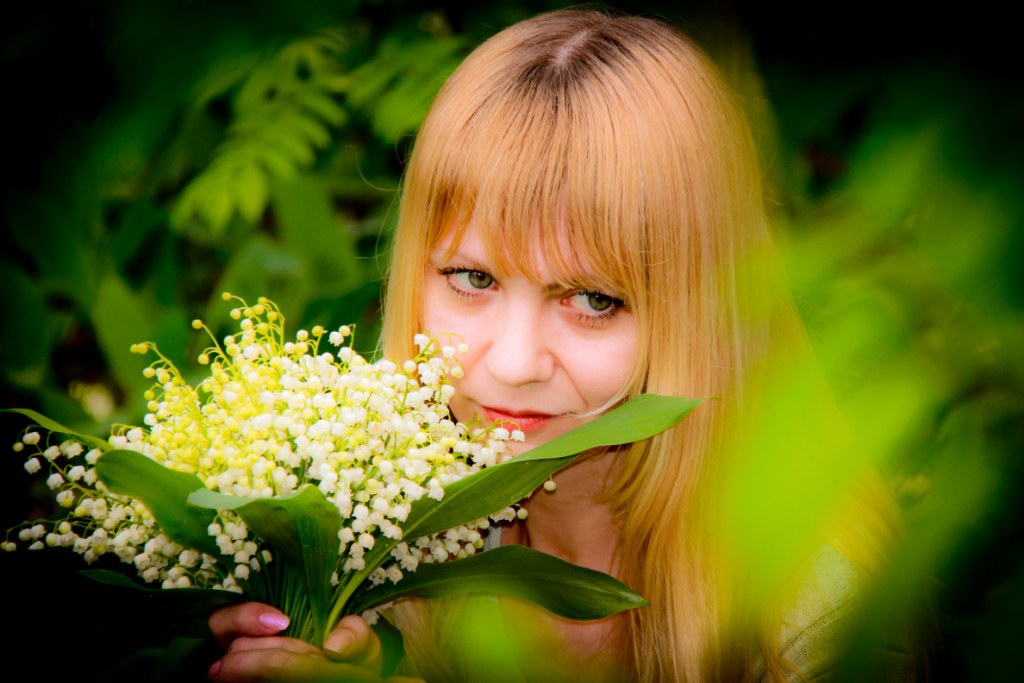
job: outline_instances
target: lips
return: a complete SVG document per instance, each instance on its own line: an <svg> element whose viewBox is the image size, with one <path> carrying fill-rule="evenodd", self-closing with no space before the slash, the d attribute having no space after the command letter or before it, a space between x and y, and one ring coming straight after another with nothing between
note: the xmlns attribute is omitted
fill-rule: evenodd
<svg viewBox="0 0 1024 683"><path fill-rule="evenodd" d="M511 430L517 428L525 433L539 429L548 423L554 416L548 414L524 411L515 411L507 409L483 406L482 410L487 420L500 422L503 427Z"/></svg>

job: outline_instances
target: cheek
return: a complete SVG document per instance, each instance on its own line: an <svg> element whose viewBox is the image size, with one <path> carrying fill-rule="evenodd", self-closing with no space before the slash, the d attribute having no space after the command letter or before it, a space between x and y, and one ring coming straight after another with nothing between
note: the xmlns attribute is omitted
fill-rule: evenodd
<svg viewBox="0 0 1024 683"><path fill-rule="evenodd" d="M441 339L443 344L450 341L456 344L464 342L470 347L467 352L458 354L458 358L468 376L479 359L484 342L483 335L485 327L469 316L459 315L450 304L450 295L445 284L429 283L425 290L423 315L422 319L424 328L432 336ZM457 408L462 398L462 392L457 392L451 403L452 410L459 417ZM462 380L450 378L451 383L457 387L466 380L464 376Z"/></svg>
<svg viewBox="0 0 1024 683"><path fill-rule="evenodd" d="M635 332L630 331L607 343L591 349L586 353L573 354L570 361L573 365L572 373L578 390L590 409L599 406L615 396L624 386L631 376L638 351Z"/></svg>
<svg viewBox="0 0 1024 683"><path fill-rule="evenodd" d="M424 289L424 298L422 316L423 326L428 333L434 336L457 332L451 328L452 324L451 315L444 303L444 293L435 278L428 277Z"/></svg>
<svg viewBox="0 0 1024 683"><path fill-rule="evenodd" d="M476 346L473 342L479 337L479 325L475 325L472 317L458 314L457 310L449 304L450 295L445 284L428 283L424 299L423 322L424 328L433 336L441 339L467 343L471 350ZM459 357L464 359L467 354L463 354Z"/></svg>

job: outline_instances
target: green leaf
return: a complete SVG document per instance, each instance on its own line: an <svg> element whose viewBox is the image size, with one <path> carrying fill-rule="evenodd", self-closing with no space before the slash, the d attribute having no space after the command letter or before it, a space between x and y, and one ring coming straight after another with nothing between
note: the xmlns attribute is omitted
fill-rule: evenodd
<svg viewBox="0 0 1024 683"><path fill-rule="evenodd" d="M207 527L214 521L216 515L213 511L188 504L189 494L198 489L206 490L202 482L196 475L172 470L135 451L117 449L106 452L98 460L96 466L97 474L106 486L114 493L131 497L142 502L153 515L162 531L179 544L215 556L219 555L218 547L207 531Z"/></svg>
<svg viewBox="0 0 1024 683"><path fill-rule="evenodd" d="M405 538L411 539L439 532L489 515L528 496L552 474L572 462L573 457L589 449L630 443L651 437L669 428L702 403L704 399L692 399L645 394L638 396L590 422L504 463L481 470L446 487L444 498L440 501L425 497L413 504L407 522L403 528Z"/></svg>
<svg viewBox="0 0 1024 683"><path fill-rule="evenodd" d="M98 276L103 272L103 248L95 233L100 217L99 198L102 192L96 180L97 168L86 158L81 158L74 168L68 168L68 177L58 182L67 183L68 191L56 195L45 191L12 193L4 200L4 251L7 259L19 259L27 272L35 273L36 284L48 299L59 294L65 294L74 301L78 310L88 309L95 295ZM7 242L11 238L22 250L10 249ZM26 331L23 320L17 325L10 325Z"/></svg>
<svg viewBox="0 0 1024 683"><path fill-rule="evenodd" d="M315 150L307 144L300 131L294 127L289 119L285 118L278 122L272 137L268 135L267 146L280 152L294 162L297 166L306 167L314 162Z"/></svg>
<svg viewBox="0 0 1024 683"><path fill-rule="evenodd" d="M514 545L501 547L451 562L420 564L415 572L407 572L399 582L366 587L353 595L350 609L353 614L404 597L436 598L468 594L489 594L515 598L533 603L561 617L576 620L600 619L627 610L650 604L622 583L605 573L581 567L532 549Z"/></svg>
<svg viewBox="0 0 1024 683"><path fill-rule="evenodd" d="M380 618L371 628L381 643L382 657L382 676L391 676L396 666L405 656L404 640L401 631L385 618Z"/></svg>
<svg viewBox="0 0 1024 683"><path fill-rule="evenodd" d="M259 53L246 53L223 58L210 65L207 72L199 83L195 86L193 97L193 108L200 109L206 107L210 102L233 88L250 74L259 62Z"/></svg>
<svg viewBox="0 0 1024 683"><path fill-rule="evenodd" d="M233 510L242 517L252 532L272 547L277 559L283 560L296 569L304 584L304 592L309 597L313 623L321 630L327 622L331 576L337 565L339 545L338 533L342 524L340 512L315 486L307 485L290 494L269 498L255 498L229 495L206 489L194 490L188 499L193 505L208 509ZM322 642L325 633L316 633L314 642Z"/></svg>
<svg viewBox="0 0 1024 683"><path fill-rule="evenodd" d="M92 580L106 585L143 592L149 599L158 600L161 606L179 614L198 617L206 616L216 608L245 601L250 598L238 593L208 588L178 588L168 589L157 587L150 587L139 584L121 572L107 569L86 569L79 572Z"/></svg>
<svg viewBox="0 0 1024 683"><path fill-rule="evenodd" d="M51 432L67 435L83 443L95 448L105 450L110 448L110 444L104 439L76 432L53 420L33 410L29 409L12 408L10 409L0 409L0 412L4 412L20 414L31 419L39 426Z"/></svg>
<svg viewBox="0 0 1024 683"><path fill-rule="evenodd" d="M486 468L445 487L445 494L441 502L425 496L414 503L403 529L403 539L413 539L443 531L485 517L527 497L553 473L570 464L579 453L594 448L626 444L648 438L669 428L702 403L704 399L693 399L646 394L634 398L592 421L502 464ZM379 539L370 553L365 556L366 573L383 564L397 541L389 539ZM348 596L344 592L334 608L337 617L341 612L352 613L347 606Z"/></svg>
<svg viewBox="0 0 1024 683"><path fill-rule="evenodd" d="M332 204L330 188L316 178L302 177L292 182L273 182L272 202L282 243L293 253L300 256L321 287L329 285L334 289L343 291L357 287L366 280L365 267L356 247L355 238L348 226L339 217Z"/></svg>
<svg viewBox="0 0 1024 683"><path fill-rule="evenodd" d="M48 362L54 342L54 335L47 330L47 309L45 288L17 264L5 259L0 262L0 289L5 295L0 301L0 318L8 322L0 330L0 367L5 373L11 371L22 371L30 367L42 370ZM26 330L32 330L32 334L26 334Z"/></svg>
<svg viewBox="0 0 1024 683"><path fill-rule="evenodd" d="M222 235L226 230L234 212L234 204L228 188L229 180L227 173L212 167L194 181L185 191L186 195L190 197L192 204L197 215L213 235Z"/></svg>
<svg viewBox="0 0 1024 683"><path fill-rule="evenodd" d="M470 596L455 606L458 621L453 643L457 642L465 662L466 675L464 681L491 681L495 683L528 683L523 670L523 663L529 657L536 657L537 649L527 641L534 636L534 629L517 614L511 614L499 598L489 595ZM568 676L561 680L571 680Z"/></svg>
<svg viewBox="0 0 1024 683"><path fill-rule="evenodd" d="M338 127L345 123L347 119L347 115L344 109L332 98L328 95L314 90L304 94L301 103L303 107L319 116L320 118L333 126Z"/></svg>
<svg viewBox="0 0 1024 683"><path fill-rule="evenodd" d="M278 241L263 232L255 231L242 242L237 244L232 251L214 291L230 291L249 298L265 295L272 299L285 311L300 310L304 303L304 289L313 279L305 270L301 261L294 253L282 247ZM220 297L213 297L205 317L211 321L225 316L226 309Z"/></svg>
<svg viewBox="0 0 1024 683"><path fill-rule="evenodd" d="M254 164L246 164L236 169L234 177L233 189L235 203L239 212L249 223L254 224L258 223L266 207L269 196L269 185L262 169Z"/></svg>
<svg viewBox="0 0 1024 683"><path fill-rule="evenodd" d="M130 397L130 407L133 412L143 412L138 409L144 407L145 401L141 399L144 392L152 382L141 374L150 361L137 354L127 353L132 344L152 338L152 318L154 312L144 293L134 290L112 270L106 272L101 279L90 313L90 321L95 331L105 358L114 376Z"/></svg>
<svg viewBox="0 0 1024 683"><path fill-rule="evenodd" d="M321 148L327 145L330 141L330 133L326 126L313 116L308 115L304 112L298 112L288 117L287 121L289 126L303 135L310 145L316 148Z"/></svg>
<svg viewBox="0 0 1024 683"><path fill-rule="evenodd" d="M294 179L298 173L297 164L286 154L268 145L260 148L258 157L262 165L270 176L285 181L289 181Z"/></svg>

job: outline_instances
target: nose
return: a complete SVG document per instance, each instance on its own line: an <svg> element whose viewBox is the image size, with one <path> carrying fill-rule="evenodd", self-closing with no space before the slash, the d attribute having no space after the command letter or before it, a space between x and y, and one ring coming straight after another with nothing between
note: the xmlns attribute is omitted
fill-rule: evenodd
<svg viewBox="0 0 1024 683"><path fill-rule="evenodd" d="M515 387L550 380L555 370L556 360L553 350L552 340L545 329L544 306L529 301L509 301L501 309L498 317L494 322L492 340L485 359L485 366L492 377L505 385Z"/></svg>

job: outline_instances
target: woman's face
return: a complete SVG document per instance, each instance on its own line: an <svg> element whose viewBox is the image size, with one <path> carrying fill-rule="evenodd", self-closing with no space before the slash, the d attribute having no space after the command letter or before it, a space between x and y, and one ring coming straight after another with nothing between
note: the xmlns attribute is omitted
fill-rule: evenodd
<svg viewBox="0 0 1024 683"><path fill-rule="evenodd" d="M498 276L475 227L471 222L453 255L446 259L449 243L442 243L430 253L425 280L424 326L433 335L454 334L469 346L469 352L459 355L465 370L450 405L456 418L465 421L476 415L486 421L514 423L526 434L525 444L512 444L514 453L533 448L593 418L573 417L600 407L615 396L631 375L637 351L637 326L633 315L615 292L602 292L588 285L587 278L569 288L555 282L542 255L536 253L533 259L541 284L537 284L521 273Z"/></svg>

